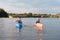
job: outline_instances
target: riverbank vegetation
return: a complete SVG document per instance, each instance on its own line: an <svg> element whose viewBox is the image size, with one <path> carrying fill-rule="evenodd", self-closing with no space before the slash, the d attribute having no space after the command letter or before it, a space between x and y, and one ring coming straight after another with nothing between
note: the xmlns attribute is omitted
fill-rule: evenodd
<svg viewBox="0 0 60 40"><path fill-rule="evenodd" d="M14 17L21 17L25 18L28 17L32 17L36 18L37 17L48 18L60 18L60 13L52 14L48 14L36 13L30 13L32 12L26 13L18 13L20 14L16 13L7 13L5 10L0 8L0 18L3 17L10 17L8 16L16 18Z"/></svg>
<svg viewBox="0 0 60 40"><path fill-rule="evenodd" d="M24 13L16 14L10 13L7 15L9 15L13 17L25 17L23 18L28 17L35 17L33 18L37 17L48 18L60 18L60 14L53 14L55 15L49 14L40 14L42 13L39 14L35 13L37 14L29 13Z"/></svg>

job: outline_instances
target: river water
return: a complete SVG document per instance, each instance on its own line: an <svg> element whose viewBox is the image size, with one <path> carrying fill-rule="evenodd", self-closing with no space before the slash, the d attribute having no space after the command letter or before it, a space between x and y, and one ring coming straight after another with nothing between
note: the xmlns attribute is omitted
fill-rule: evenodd
<svg viewBox="0 0 60 40"><path fill-rule="evenodd" d="M23 24L24 24L21 32L18 32L17 28L16 30L16 21L15 23L16 18L8 19L10 18L0 18L0 40L60 40L60 18L43 18L42 17L41 22L43 25L43 32L41 32L37 31L34 27L34 24L37 19L38 18L22 18Z"/></svg>

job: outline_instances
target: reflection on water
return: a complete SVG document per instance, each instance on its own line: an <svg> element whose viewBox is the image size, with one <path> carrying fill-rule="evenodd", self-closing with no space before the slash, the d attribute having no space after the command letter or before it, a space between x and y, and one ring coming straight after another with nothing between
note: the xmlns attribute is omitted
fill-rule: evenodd
<svg viewBox="0 0 60 40"><path fill-rule="evenodd" d="M33 25L31 26L30 27L28 22L27 26L24 26L21 32L19 32L17 31L15 25L17 24L15 22L16 18L11 19L7 18L1 18L0 21L0 40L42 40L42 32L40 31L36 31L36 29L34 29ZM27 22L26 20L25 22Z"/></svg>
<svg viewBox="0 0 60 40"><path fill-rule="evenodd" d="M37 36L38 40L43 40L43 35L42 31L38 31L37 34Z"/></svg>
<svg viewBox="0 0 60 40"><path fill-rule="evenodd" d="M18 32L19 33L14 33L12 32L10 36L10 40L22 40L22 35L20 31L20 33Z"/></svg>

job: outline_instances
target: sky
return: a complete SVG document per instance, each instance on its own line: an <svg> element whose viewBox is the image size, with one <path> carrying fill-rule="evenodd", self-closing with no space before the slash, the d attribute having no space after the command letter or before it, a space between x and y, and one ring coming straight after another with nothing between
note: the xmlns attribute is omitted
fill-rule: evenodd
<svg viewBox="0 0 60 40"><path fill-rule="evenodd" d="M49 14L53 14L60 13L60 0L0 0L0 8L3 8L6 12L11 13L30 13L28 12L36 13L40 13L44 14L42 13Z"/></svg>

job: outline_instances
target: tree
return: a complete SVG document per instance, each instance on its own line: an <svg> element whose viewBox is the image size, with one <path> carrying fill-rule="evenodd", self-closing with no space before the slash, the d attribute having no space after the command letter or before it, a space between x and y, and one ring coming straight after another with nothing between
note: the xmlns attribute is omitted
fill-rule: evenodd
<svg viewBox="0 0 60 40"><path fill-rule="evenodd" d="M32 17L32 13L28 13L27 17L28 15L28 17Z"/></svg>
<svg viewBox="0 0 60 40"><path fill-rule="evenodd" d="M4 10L4 9L0 8L0 17L8 17L7 11L6 13Z"/></svg>

